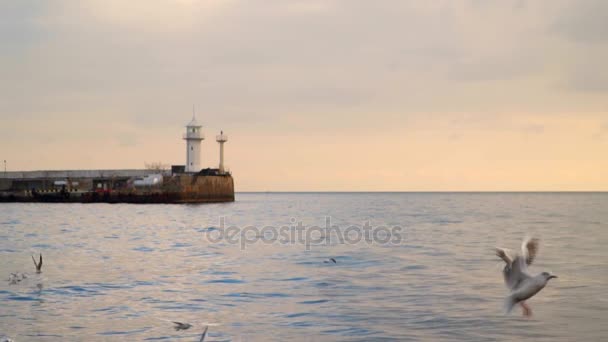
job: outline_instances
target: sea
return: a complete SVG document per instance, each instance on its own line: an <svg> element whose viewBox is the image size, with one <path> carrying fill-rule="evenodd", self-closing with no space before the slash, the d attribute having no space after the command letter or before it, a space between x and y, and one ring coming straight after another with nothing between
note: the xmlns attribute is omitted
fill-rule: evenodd
<svg viewBox="0 0 608 342"><path fill-rule="evenodd" d="M0 336L17 341L199 341L206 326L205 341L604 341L608 336L608 193L237 193L234 203L186 205L90 204L44 204L0 203ZM506 314L503 303L508 293L502 278L503 261L496 257L494 248L498 246L518 251L525 236L540 238L540 250L528 272L534 274L546 271L559 276L527 302L534 314L524 317L520 307ZM37 274L32 258L43 254L42 272ZM189 329L175 331L173 321L191 324Z"/></svg>

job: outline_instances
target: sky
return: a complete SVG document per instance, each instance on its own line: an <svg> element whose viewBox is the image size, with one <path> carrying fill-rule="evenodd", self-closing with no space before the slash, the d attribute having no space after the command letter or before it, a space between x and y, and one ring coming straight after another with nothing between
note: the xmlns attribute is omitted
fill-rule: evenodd
<svg viewBox="0 0 608 342"><path fill-rule="evenodd" d="M185 164L186 147L182 137L195 105L197 120L203 124L202 165L217 168L220 151L214 137L222 130L230 137L225 146L225 162L233 174L238 191L608 191L608 1L598 0L439 0L435 1L299 0L130 0L9 0L0 3L0 160L7 160L7 170L143 168L145 163Z"/></svg>

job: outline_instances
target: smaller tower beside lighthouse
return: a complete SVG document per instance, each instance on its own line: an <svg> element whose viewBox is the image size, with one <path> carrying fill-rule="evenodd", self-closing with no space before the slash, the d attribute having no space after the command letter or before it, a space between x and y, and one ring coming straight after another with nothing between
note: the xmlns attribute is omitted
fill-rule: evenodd
<svg viewBox="0 0 608 342"><path fill-rule="evenodd" d="M204 135L201 130L202 126L196 120L194 112L191 122L186 126L186 132L183 136L184 141L186 139L187 155L185 170L187 172L199 172L201 169L200 163L201 145L201 141L204 140Z"/></svg>
<svg viewBox="0 0 608 342"><path fill-rule="evenodd" d="M216 141L219 143L220 147L219 173L221 174L225 174L224 161L224 143L228 141L228 137L221 131L220 135L216 135Z"/></svg>

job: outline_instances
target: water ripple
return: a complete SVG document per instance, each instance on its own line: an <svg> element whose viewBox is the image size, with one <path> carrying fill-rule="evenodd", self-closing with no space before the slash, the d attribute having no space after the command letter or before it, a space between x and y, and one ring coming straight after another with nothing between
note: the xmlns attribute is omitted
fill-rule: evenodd
<svg viewBox="0 0 608 342"><path fill-rule="evenodd" d="M197 341L204 326L209 325L208 341L418 341L455 340L478 341L524 340L545 341L603 341L608 333L603 317L608 310L608 298L605 294L608 280L608 194L493 194L341 193L265 194L238 194L236 203L201 205L104 205L0 204L0 278L18 272L30 275L26 281L13 285L0 281L0 332L18 341L39 340L96 341L106 340ZM331 216L333 225L345 227L370 221L372 225L403 226L401 244L393 245L333 243L308 249L304 246L261 243L241 247L227 242L210 243L205 234L218 231L219 216L224 218L227 226L288 226L292 217L308 225L324 226L326 216ZM548 270L561 276L528 302L535 314L529 319L521 317L521 312L503 315L502 305L506 291L501 278L502 265L491 250L497 245L516 249L523 235L529 232L541 237L541 251L530 272ZM30 255L44 254L43 274L35 275ZM189 322L194 326L185 332L176 332L171 321ZM333 257L338 263L323 263Z"/></svg>

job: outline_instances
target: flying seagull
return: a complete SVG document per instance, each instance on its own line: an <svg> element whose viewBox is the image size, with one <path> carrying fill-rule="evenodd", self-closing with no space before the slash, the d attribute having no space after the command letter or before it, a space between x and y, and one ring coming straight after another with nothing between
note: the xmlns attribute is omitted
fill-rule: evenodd
<svg viewBox="0 0 608 342"><path fill-rule="evenodd" d="M182 330L186 330L193 326L192 325L188 323L175 322L171 322L175 324L174 330L175 329L177 331Z"/></svg>
<svg viewBox="0 0 608 342"><path fill-rule="evenodd" d="M496 248L496 255L502 259L506 264L503 270L503 274L506 286L511 290L510 294L505 301L505 308L508 314L517 303L522 306L524 316L531 316L532 312L530 307L524 301L534 296L545 287L550 279L558 277L547 272L543 272L537 275L532 276L527 273L527 267L532 264L538 253L539 247L539 239L535 238L525 238L522 244L521 254L510 255L508 250L501 248Z"/></svg>
<svg viewBox="0 0 608 342"><path fill-rule="evenodd" d="M208 330L208 326L206 326L199 341L199 342L203 342L206 336L207 330Z"/></svg>
<svg viewBox="0 0 608 342"><path fill-rule="evenodd" d="M329 263L330 261L334 263L335 264L337 263L335 259L333 258L328 259L330 260L325 260L324 263Z"/></svg>
<svg viewBox="0 0 608 342"><path fill-rule="evenodd" d="M39 258L39 262L37 263L33 255L32 254L32 259L35 265L37 274L38 273L41 273L41 270L43 262L42 256L40 253Z"/></svg>

